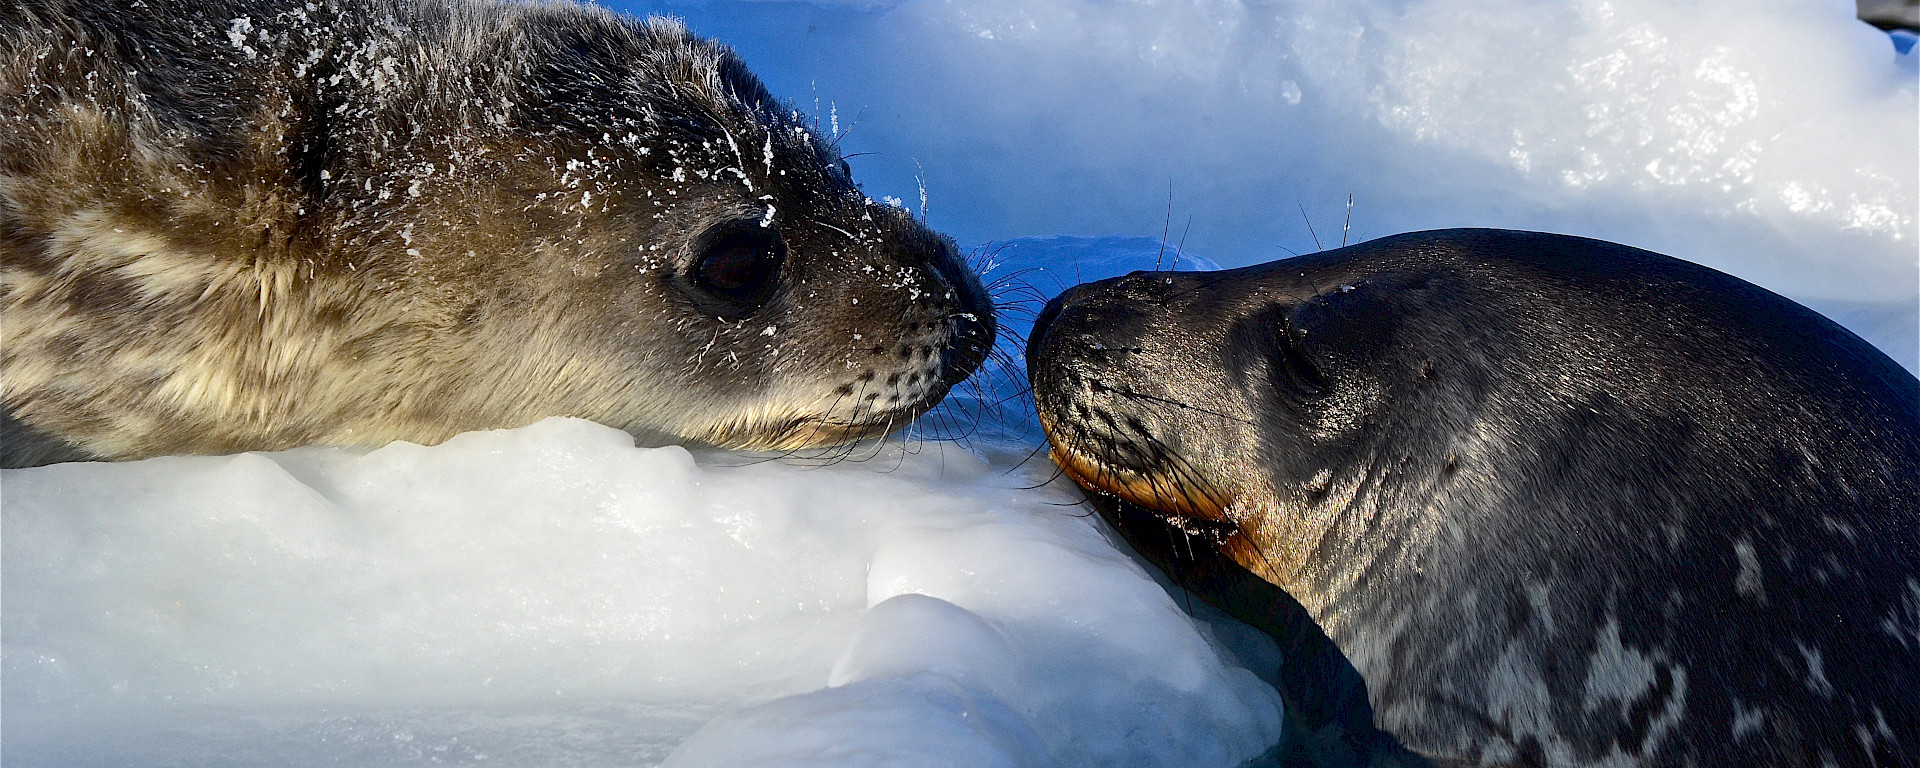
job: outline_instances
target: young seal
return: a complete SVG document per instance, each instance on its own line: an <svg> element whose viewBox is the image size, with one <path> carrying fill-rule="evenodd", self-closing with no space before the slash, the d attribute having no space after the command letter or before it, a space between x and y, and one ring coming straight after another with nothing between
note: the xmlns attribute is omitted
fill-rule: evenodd
<svg viewBox="0 0 1920 768"><path fill-rule="evenodd" d="M583 5L476 0L15 0L0 6L0 313L6 336L0 367L1 462L10 467L70 459L437 441L466 430L519 426L555 414L598 420L652 441L696 441L731 448L788 449L835 444L892 431L928 408L983 360L995 330L989 299L950 241L859 192L832 145L772 97L731 51L664 19L640 21Z"/></svg>
<svg viewBox="0 0 1920 768"><path fill-rule="evenodd" d="M1438 764L1532 766L1892 766L1920 762L1920 423L1920 382L1881 353L1820 315L1738 279L1669 257L1609 243L1533 232L1454 230L1403 235L1271 264L1213 273L1139 273L1070 290L1044 310L1027 348L1031 383L1057 463L1092 493L1116 500L1117 524L1152 557L1197 562L1174 575L1262 624L1300 610L1360 675L1377 725ZM1288 593L1263 605L1219 563L1229 560Z"/></svg>

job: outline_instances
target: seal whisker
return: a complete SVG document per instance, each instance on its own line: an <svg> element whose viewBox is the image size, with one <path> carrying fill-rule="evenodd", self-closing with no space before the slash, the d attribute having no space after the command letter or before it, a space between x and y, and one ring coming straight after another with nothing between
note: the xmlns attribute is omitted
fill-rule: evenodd
<svg viewBox="0 0 1920 768"><path fill-rule="evenodd" d="M1179 258L1183 255L1184 249L1184 245L1190 232L1193 217L1189 215L1183 228L1183 233L1181 239L1176 245L1174 257L1172 261L1168 264L1168 271L1177 271Z"/></svg>
<svg viewBox="0 0 1920 768"><path fill-rule="evenodd" d="M1161 260L1164 255L1170 231L1171 214L1173 203L1173 180L1169 178L1167 193L1167 201L1165 217L1163 221L1163 232L1153 271L1161 271Z"/></svg>
<svg viewBox="0 0 1920 768"><path fill-rule="evenodd" d="M1325 251L1317 237L1310 219L1305 211L1303 202L1296 200L1296 204L1304 222L1308 228L1315 245L1317 251Z"/></svg>
<svg viewBox="0 0 1920 768"><path fill-rule="evenodd" d="M1177 408L1250 425L1256 422L1185 403L1137 392L1127 388L1109 388L1108 390L1123 397Z"/></svg>
<svg viewBox="0 0 1920 768"><path fill-rule="evenodd" d="M896 460L893 466L882 471L882 473L890 474L899 470L904 464L905 458L910 452L917 456L921 445L916 442L910 451L906 440L903 436L901 447L896 457ZM911 423L901 432L908 432L914 430Z"/></svg>
<svg viewBox="0 0 1920 768"><path fill-rule="evenodd" d="M861 238L846 230L827 222L815 220L814 223L840 234L851 240L858 242Z"/></svg>
<svg viewBox="0 0 1920 768"><path fill-rule="evenodd" d="M1207 512L1224 519L1224 512L1231 504L1227 495L1217 490L1190 461L1155 436L1142 430L1136 430L1136 434L1151 450L1152 465L1168 475L1183 504L1182 509ZM1225 520L1231 525L1235 521Z"/></svg>
<svg viewBox="0 0 1920 768"><path fill-rule="evenodd" d="M1346 202L1346 213L1345 220L1343 224L1341 247L1345 247L1348 243L1348 239L1351 229L1354 195L1349 192Z"/></svg>
<svg viewBox="0 0 1920 768"><path fill-rule="evenodd" d="M1039 456L1051 447L1044 438L1019 461L1005 471L1002 475L1009 475L1025 466L1030 461ZM1053 476L1049 480L1034 488L1041 487L1057 479L1064 472L1056 464ZM1032 487L1025 490L1032 490Z"/></svg>

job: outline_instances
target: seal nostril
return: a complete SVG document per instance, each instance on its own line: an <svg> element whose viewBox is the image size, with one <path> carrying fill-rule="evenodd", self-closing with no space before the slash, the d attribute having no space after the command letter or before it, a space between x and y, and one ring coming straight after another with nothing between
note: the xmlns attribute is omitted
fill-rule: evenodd
<svg viewBox="0 0 1920 768"><path fill-rule="evenodd" d="M991 313L982 314L966 309L952 315L947 319L949 343L938 351L941 376L951 382L957 382L969 375L987 359L995 340L996 322ZM921 350L929 361L935 357L935 348L927 347Z"/></svg>

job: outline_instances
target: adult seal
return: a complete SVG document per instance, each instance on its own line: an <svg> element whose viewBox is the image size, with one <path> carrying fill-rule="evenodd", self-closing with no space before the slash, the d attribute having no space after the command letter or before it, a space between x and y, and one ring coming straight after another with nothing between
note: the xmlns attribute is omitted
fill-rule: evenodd
<svg viewBox="0 0 1920 768"><path fill-rule="evenodd" d="M1201 591L1262 624L1298 611L1358 674L1377 726L1437 764L1524 766L1893 766L1920 762L1920 382L1880 352L1822 316L1739 279L1673 258L1601 241L1519 231L1452 230L1402 235L1270 264L1213 273L1139 273L1070 290L1042 312L1027 353L1036 402L1059 466L1098 497L1134 542ZM1250 600L1248 573L1285 592Z"/></svg>
<svg viewBox="0 0 1920 768"><path fill-rule="evenodd" d="M664 19L641 21L580 4L441 0L24 0L0 5L0 317L6 336L0 371L4 465L407 441L434 443L465 430L519 426L551 415L591 418L657 442L692 441L733 448L790 449L831 445L888 432L926 410L982 361L995 330L989 299L952 244L900 210L864 198L832 143L772 96L731 51Z"/></svg>

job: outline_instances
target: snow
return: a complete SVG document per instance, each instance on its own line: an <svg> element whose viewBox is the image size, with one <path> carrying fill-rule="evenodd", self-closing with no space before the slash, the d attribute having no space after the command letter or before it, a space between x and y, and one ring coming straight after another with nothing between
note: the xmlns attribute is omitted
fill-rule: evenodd
<svg viewBox="0 0 1920 768"><path fill-rule="evenodd" d="M1134 561L1118 551L1061 486L1034 489L1045 473L988 466L949 444L893 444L869 462L771 462L673 447L636 448L627 434L579 420L555 419L517 430L466 434L434 448L399 443L360 456L330 449L49 467L7 472L4 504L6 757L9 765L254 764L269 746L272 764L382 764L430 762L529 764L653 764L705 722L669 765L924 764L933 756L979 765L1228 765L1261 752L1278 737L1278 699Z"/></svg>
<svg viewBox="0 0 1920 768"><path fill-rule="evenodd" d="M571 419L359 454L326 449L0 472L0 583L5 762L10 766L229 765L1236 765L1278 739L1280 704L1264 683L1280 660L1258 633L1172 595L1120 550L1040 456L1016 367L995 367L902 437L852 456L779 459L639 446L617 431ZM820 116L876 199L920 199L928 220L1040 294L1134 269L1249 264L1401 231L1444 226L1510 226L1600 237L1694 259L1812 304L1915 368L1920 265L1916 256L1916 62L1833 0L1583 0L1545 5L1524 0L865 1L833 4L728 2L617 6L684 15L695 30L733 43L776 92ZM1038 307L1030 302L1004 313L1018 331ZM925 438L966 433L965 445Z"/></svg>

